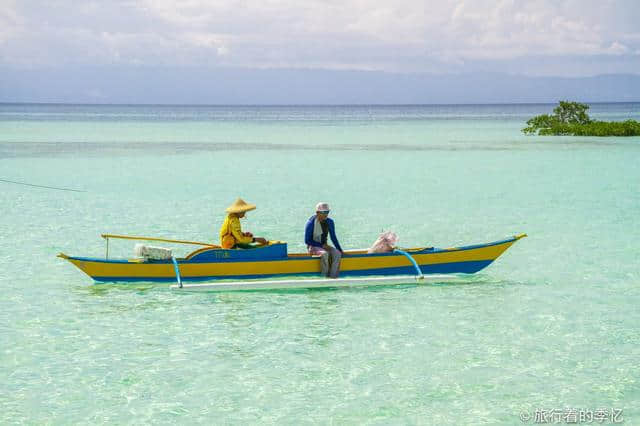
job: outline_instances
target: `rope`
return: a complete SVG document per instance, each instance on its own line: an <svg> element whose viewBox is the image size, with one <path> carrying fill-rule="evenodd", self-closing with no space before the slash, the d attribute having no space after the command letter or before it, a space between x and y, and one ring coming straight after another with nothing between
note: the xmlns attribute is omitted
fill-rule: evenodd
<svg viewBox="0 0 640 426"><path fill-rule="evenodd" d="M32 184L21 182L8 180L4 179L0 179L1 182L10 183L20 185L35 187L50 189L66 191L77 192L86 192L88 191L74 189L57 187L48 186Z"/></svg>

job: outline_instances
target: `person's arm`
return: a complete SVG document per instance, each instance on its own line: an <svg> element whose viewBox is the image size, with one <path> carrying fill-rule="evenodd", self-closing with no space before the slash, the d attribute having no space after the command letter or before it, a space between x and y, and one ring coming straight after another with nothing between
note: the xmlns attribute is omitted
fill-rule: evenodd
<svg viewBox="0 0 640 426"><path fill-rule="evenodd" d="M242 231L239 219L236 219L231 221L230 225L230 229L232 234L236 241L236 244L240 243L241 244L249 244L255 239L251 236L244 235Z"/></svg>
<svg viewBox="0 0 640 426"><path fill-rule="evenodd" d="M335 225L333 220L329 219L327 219L329 226L329 231L331 239L336 248L341 252L343 252L343 251L340 245L335 232Z"/></svg>
<svg viewBox="0 0 640 426"><path fill-rule="evenodd" d="M314 219L310 219L307 223L305 229L305 244L309 246L322 247L322 244L317 242L313 239L313 235Z"/></svg>

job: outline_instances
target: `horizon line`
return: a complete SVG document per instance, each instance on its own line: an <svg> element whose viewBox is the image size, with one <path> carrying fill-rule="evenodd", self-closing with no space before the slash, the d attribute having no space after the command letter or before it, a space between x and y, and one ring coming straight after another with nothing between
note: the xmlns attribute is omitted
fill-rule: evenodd
<svg viewBox="0 0 640 426"><path fill-rule="evenodd" d="M628 101L576 101L564 99L552 102L494 102L480 103L476 102L468 103L361 103L330 104L326 103L297 103L287 104L283 103L245 104L222 104L192 103L188 104L182 103L103 103L73 102L10 102L0 101L0 105L21 105L64 106L146 106L169 107L386 107L390 106L401 107L430 106L487 106L510 105L554 105L561 101L565 101L592 104L631 104L640 103L640 100Z"/></svg>

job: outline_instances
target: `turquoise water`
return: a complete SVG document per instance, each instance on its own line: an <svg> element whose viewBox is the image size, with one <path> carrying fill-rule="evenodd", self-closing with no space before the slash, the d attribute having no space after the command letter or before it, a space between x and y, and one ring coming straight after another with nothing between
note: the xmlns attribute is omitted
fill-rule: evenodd
<svg viewBox="0 0 640 426"><path fill-rule="evenodd" d="M153 423L520 424L520 414L542 409L622 409L627 424L640 423L640 242L640 138L524 137L519 131L529 117L552 110L550 105L299 107L81 106L0 104L0 179L82 190L87 192L58 191L1 182L0 299L0 423ZM369 247L382 229L396 231L403 247L428 245L445 246L489 242L522 232L529 233L482 273L445 284L358 289L196 294L176 294L163 285L97 285L55 254L104 256L103 232L196 240L214 240L225 209L238 195L258 205L242 225L258 235L288 241L291 251L303 251L302 230L317 201L330 201L341 244L347 248ZM589 112L597 119L640 119L640 104L595 104ZM134 241L111 242L110 254L131 257ZM189 248L173 246L179 256Z"/></svg>

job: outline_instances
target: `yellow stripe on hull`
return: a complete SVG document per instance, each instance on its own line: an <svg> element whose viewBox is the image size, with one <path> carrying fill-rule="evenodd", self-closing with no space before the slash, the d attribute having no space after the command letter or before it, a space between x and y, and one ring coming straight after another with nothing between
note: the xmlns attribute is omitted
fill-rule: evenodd
<svg viewBox="0 0 640 426"><path fill-rule="evenodd" d="M211 278L219 278L247 276L320 274L320 263L318 258L309 258L301 256L281 260L196 263L179 263L180 275L186 279ZM170 279L175 277L173 263L149 263L137 261L115 262L72 258L65 255L61 255L89 276L95 279L105 278L158 279ZM468 262L490 262L496 259L521 236L496 244L469 248L438 250L431 252L411 254L415 261L421 266ZM340 272L362 272L381 269L404 268L413 265L404 255L359 255L351 256L347 255L342 259Z"/></svg>

